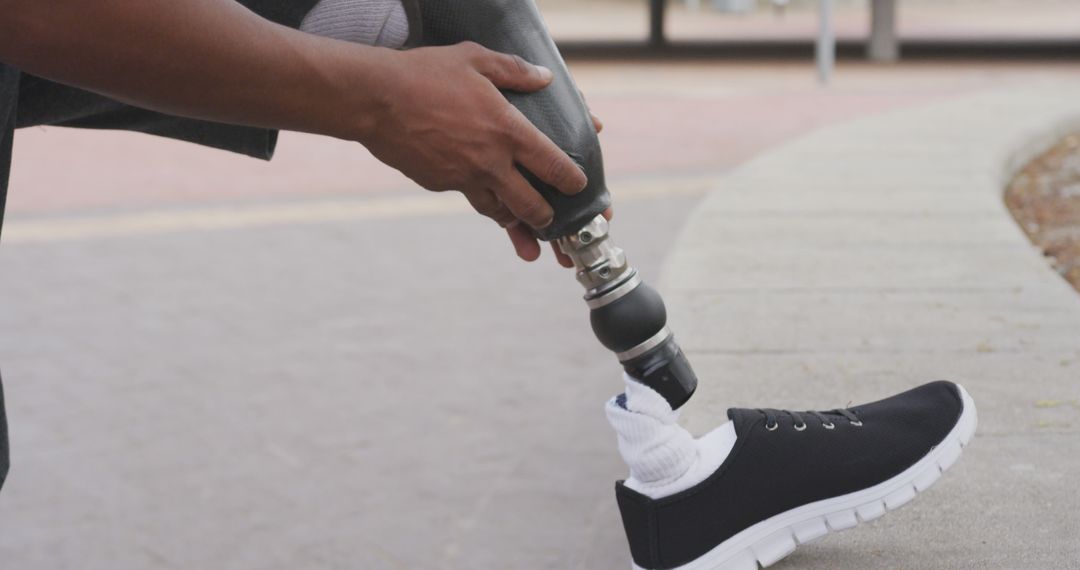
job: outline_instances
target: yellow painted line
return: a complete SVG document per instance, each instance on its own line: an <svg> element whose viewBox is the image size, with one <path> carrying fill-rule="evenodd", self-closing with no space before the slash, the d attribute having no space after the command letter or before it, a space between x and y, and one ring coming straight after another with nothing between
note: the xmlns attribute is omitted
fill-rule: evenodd
<svg viewBox="0 0 1080 570"><path fill-rule="evenodd" d="M148 235L165 233L233 229L282 225L402 217L414 217L463 211L469 206L464 202L424 196L416 198L402 198L347 201L325 201L236 207L232 208L208 208L167 211L156 211L92 217L21 221L14 221L5 226L3 239L6 244L34 243Z"/></svg>
<svg viewBox="0 0 1080 570"><path fill-rule="evenodd" d="M405 197L328 200L171 210L148 211L124 214L27 220L11 219L3 227L3 243L7 245L56 242L141 236L181 232L194 232L330 222L412 218L468 212L472 210L462 197L449 193L440 194L428 193ZM644 199L664 195L702 193L715 184L715 175L671 180L646 180L620 184L616 201Z"/></svg>

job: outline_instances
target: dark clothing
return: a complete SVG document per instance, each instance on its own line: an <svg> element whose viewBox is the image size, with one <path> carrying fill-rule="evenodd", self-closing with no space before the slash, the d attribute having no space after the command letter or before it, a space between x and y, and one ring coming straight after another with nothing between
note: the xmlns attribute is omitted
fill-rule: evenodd
<svg viewBox="0 0 1080 570"><path fill-rule="evenodd" d="M20 73L15 69L0 63L0 226L2 226L4 208L8 183L8 176L10 168L11 154L16 117Z"/></svg>
<svg viewBox="0 0 1080 570"><path fill-rule="evenodd" d="M0 229L2 224L10 168L14 129L32 126L48 125L85 128L129 130L163 136L236 152L263 159L272 157L277 137L277 131L228 125L206 121L179 118L127 105L99 95L23 73L0 62ZM317 0L239 0L248 8L267 19L296 29ZM2 389L0 384L0 487L2 487L9 466L8 441Z"/></svg>
<svg viewBox="0 0 1080 570"><path fill-rule="evenodd" d="M23 73L19 86L19 97L15 129L41 125L101 129L116 129L134 131L163 136L236 152L263 159L271 158L276 138L276 131L190 119L183 119L126 105L106 97Z"/></svg>
<svg viewBox="0 0 1080 570"><path fill-rule="evenodd" d="M0 487L1 489L9 468L9 448L6 418L4 411L4 399L2 382L0 382Z"/></svg>
<svg viewBox="0 0 1080 570"><path fill-rule="evenodd" d="M19 78L19 73L11 67L0 64L0 225L2 225L10 165ZM2 488L9 466L8 434L3 396L2 380L0 383L0 488Z"/></svg>

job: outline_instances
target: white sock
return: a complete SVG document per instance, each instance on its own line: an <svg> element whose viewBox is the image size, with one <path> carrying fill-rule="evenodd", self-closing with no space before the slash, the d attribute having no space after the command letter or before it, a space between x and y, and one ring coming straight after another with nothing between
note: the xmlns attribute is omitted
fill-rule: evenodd
<svg viewBox="0 0 1080 570"><path fill-rule="evenodd" d="M397 49L403 46L409 35L409 25L404 8L400 0L320 0L305 17L300 26L301 31L317 35L356 43Z"/></svg>
<svg viewBox="0 0 1080 570"><path fill-rule="evenodd" d="M625 483L627 487L654 499L664 497L692 487L712 474L721 465L735 443L736 437L733 424L728 422L697 440L677 423L678 411L673 411L665 399L652 389L624 374L626 392L607 402L605 409L609 422L616 431L620 453L630 469L630 475Z"/></svg>

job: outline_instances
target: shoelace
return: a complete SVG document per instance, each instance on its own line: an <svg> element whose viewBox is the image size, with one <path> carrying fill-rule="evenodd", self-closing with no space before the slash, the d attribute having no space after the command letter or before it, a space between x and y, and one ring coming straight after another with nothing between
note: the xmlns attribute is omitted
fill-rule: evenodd
<svg viewBox="0 0 1080 570"><path fill-rule="evenodd" d="M756 410L766 417L765 428L769 431L775 431L779 426L777 418L782 415L787 415L794 419L793 427L797 431L803 431L808 427L803 418L803 413L817 418L824 429L831 430L836 427L832 420L825 414L843 417L849 421L850 425L857 427L864 425L853 412L847 409L836 409L822 412L814 411L808 411L800 412L765 408Z"/></svg>

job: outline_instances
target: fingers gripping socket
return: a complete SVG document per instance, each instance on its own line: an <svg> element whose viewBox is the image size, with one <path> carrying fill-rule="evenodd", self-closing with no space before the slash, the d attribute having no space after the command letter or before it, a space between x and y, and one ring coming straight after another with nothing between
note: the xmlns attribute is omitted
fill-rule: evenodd
<svg viewBox="0 0 1080 570"><path fill-rule="evenodd" d="M588 290L584 298L591 310L590 319L594 333L604 346L614 352L629 374L658 392L675 408L686 402L696 389L697 380L692 368L667 327L666 309L660 294L642 281L636 270L629 266L623 251L612 243L608 234L608 222L601 216L597 216L578 232L558 240L558 247L574 261L579 282Z"/></svg>
<svg viewBox="0 0 1080 570"><path fill-rule="evenodd" d="M554 217L551 224L534 232L543 240L554 240L577 230L610 205L610 197L605 182L601 148L587 108L554 42L550 36L534 0L403 0L413 35L411 45L442 46L471 41L498 52L515 55L530 63L547 67L555 76L548 87L533 93L504 92L506 99L583 170L588 180L585 190L569 196L545 183L532 172L521 168L522 175L552 206Z"/></svg>

